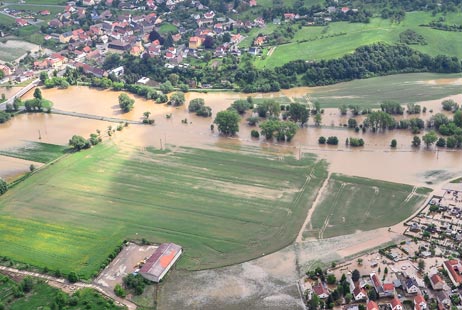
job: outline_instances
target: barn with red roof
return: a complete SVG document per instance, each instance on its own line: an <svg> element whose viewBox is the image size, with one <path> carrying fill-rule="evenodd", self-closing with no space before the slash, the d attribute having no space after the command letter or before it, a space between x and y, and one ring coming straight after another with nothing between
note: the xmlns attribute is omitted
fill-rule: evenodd
<svg viewBox="0 0 462 310"><path fill-rule="evenodd" d="M140 274L145 278L151 281L156 282L160 282L160 281L174 264L179 257L182 253L182 249L180 246L173 243L162 243L152 255L146 262L140 270Z"/></svg>

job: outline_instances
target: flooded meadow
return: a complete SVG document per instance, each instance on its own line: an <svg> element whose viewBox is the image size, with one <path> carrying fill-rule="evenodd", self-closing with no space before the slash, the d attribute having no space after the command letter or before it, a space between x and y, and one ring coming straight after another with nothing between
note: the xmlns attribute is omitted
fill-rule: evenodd
<svg viewBox="0 0 462 310"><path fill-rule="evenodd" d="M111 139L122 145L145 147L186 146L208 148L224 148L246 146L272 149L285 154L290 153L298 157L301 153L315 153L329 162L331 171L353 175L413 184L417 185L439 183L462 172L461 158L462 152L443 149L416 150L411 147L412 133L408 130L393 130L382 132L356 132L345 127L352 114L341 115L338 108L325 108L322 117L322 126L315 127L311 116L306 127L300 128L291 142L268 142L262 137L258 139L251 138L250 131L257 128L248 125L246 119L252 112L242 116L239 133L234 137L229 138L221 136L216 129L210 130L214 117L204 118L188 112L188 101L197 98L203 98L206 105L211 107L214 115L218 112L227 109L233 101L247 98L248 94L232 92L186 93L186 103L179 107L173 107L166 104L157 104L153 101L129 94L135 101L134 110L123 114L118 104L118 97L121 92L79 86L66 89L42 89L43 96L54 103L54 108L62 111L82 113L128 120L140 121L144 118L143 113L147 111L151 113L150 118L155 120L155 125L130 125L128 129L116 133ZM77 134L86 137L98 129L104 132L108 126L118 124L83 118L45 113L41 114L20 114L8 123L0 125L0 144L3 148L14 147L26 141L37 141L65 145L73 134ZM251 94L255 99L266 98L278 98L287 103L305 98L316 92L325 92L338 86L312 88L304 87L264 94ZM427 121L435 113L443 112L440 104L443 99L452 99L460 103L462 99L462 93L442 98L417 102L428 111L417 116ZM340 142L338 146L318 145L319 136L337 136ZM365 148L350 148L345 143L346 139L352 137L364 138ZM459 84L461 79L426 79L427 84ZM392 150L389 146L392 139L397 139L398 147ZM414 117L405 113L401 116L395 116L397 120ZM6 170L8 164L1 160L0 170ZM354 117L361 124L365 116ZM31 90L23 99L32 98Z"/></svg>

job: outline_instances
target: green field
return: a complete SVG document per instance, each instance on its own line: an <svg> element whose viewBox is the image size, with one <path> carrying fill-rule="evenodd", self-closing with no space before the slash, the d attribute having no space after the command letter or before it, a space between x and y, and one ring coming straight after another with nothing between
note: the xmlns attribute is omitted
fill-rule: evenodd
<svg viewBox="0 0 462 310"><path fill-rule="evenodd" d="M20 147L9 149L0 149L0 155L18 158L36 162L45 163L49 162L58 158L63 155L68 148L64 146L52 144L27 141L25 144Z"/></svg>
<svg viewBox="0 0 462 310"><path fill-rule="evenodd" d="M52 14L45 16L40 16L42 15L37 16L38 19L47 21L53 19L57 13L63 12L64 11L64 7L47 6L32 4L28 4L16 5L12 4L7 6L8 8L18 10L22 10L34 12L39 12L43 10L48 10Z"/></svg>
<svg viewBox="0 0 462 310"><path fill-rule="evenodd" d="M14 292L22 291L20 284L7 277L0 274L0 305L2 305L9 310L26 310L49 309L55 303L56 297L60 291L57 289L47 285L42 280L34 279L32 281L33 285L31 291L24 294L24 296L16 297L14 296ZM91 289L82 289L75 293L72 298L77 303L72 306L69 302L71 298L65 294L61 293L64 298L66 309L73 310L91 309L96 310L106 309L110 310L125 309L121 307L115 306L113 302L105 299L95 291Z"/></svg>
<svg viewBox="0 0 462 310"><path fill-rule="evenodd" d="M178 31L177 27L172 24L168 23L164 23L160 26L159 31L159 33L162 34L166 34L171 33L169 34L174 34Z"/></svg>
<svg viewBox="0 0 462 310"><path fill-rule="evenodd" d="M458 79L462 77L461 74L409 73L411 74L404 74L384 76L346 82L324 87L314 88L312 93L306 95L313 101L319 101L323 107L338 107L344 104L348 105L353 104L363 107L379 107L381 102L388 100L396 101L402 104L423 101L439 99L444 97L461 93L461 86L456 83L430 83L428 81L450 79Z"/></svg>
<svg viewBox="0 0 462 310"><path fill-rule="evenodd" d="M421 205L431 190L427 188L414 188L409 185L388 182L364 178L347 176L339 174L332 174L327 185L320 194L321 198L313 213L311 221L311 227L307 227L304 233L305 237L327 238L349 234L359 231L366 231L396 224L413 214Z"/></svg>
<svg viewBox="0 0 462 310"><path fill-rule="evenodd" d="M407 29L411 29L423 36L428 44L424 45L412 45L412 47L424 53L434 56L441 54L462 58L462 37L459 32L444 31L418 26L438 19L440 15L434 16L425 12L411 12L406 14L405 20L398 24L379 18L372 18L369 24L360 23L338 22L331 23L327 26L314 26L304 27L296 33L291 43L278 46L271 56L264 55L260 58L256 58L255 63L256 67L261 68L267 67L271 68L279 66L290 61L299 59L308 60L314 60L338 58L346 54L351 53L358 47L379 42L384 42L392 44L399 42L399 34ZM447 14L446 21L450 23L462 20L462 13Z"/></svg>
<svg viewBox="0 0 462 310"><path fill-rule="evenodd" d="M300 161L290 158L261 154L255 149L243 153L181 148L166 153L150 148L144 150L119 148L110 144L103 144L92 149L66 157L20 183L0 199L0 255L41 267L46 266L66 272L75 271L85 278L93 275L117 245L125 239L147 239L154 242L175 242L185 247L185 253L178 265L183 268L198 269L218 267L248 260L280 249L293 242L315 195L326 176L326 163L309 156Z"/></svg>
<svg viewBox="0 0 462 310"><path fill-rule="evenodd" d="M11 17L4 14L0 14L0 24L9 25L10 25L15 23L15 19Z"/></svg>
<svg viewBox="0 0 462 310"><path fill-rule="evenodd" d="M24 0L26 4L51 5L65 5L66 3L66 1L64 0ZM8 2L12 3L15 1L10 1Z"/></svg>

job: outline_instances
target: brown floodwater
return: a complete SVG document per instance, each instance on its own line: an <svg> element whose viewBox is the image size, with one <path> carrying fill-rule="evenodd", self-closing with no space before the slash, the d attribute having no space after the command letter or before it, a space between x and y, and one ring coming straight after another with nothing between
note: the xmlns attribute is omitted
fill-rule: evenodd
<svg viewBox="0 0 462 310"><path fill-rule="evenodd" d="M23 88L21 87L13 87L9 88L5 87L0 87L0 97L3 93L5 95L6 99L8 99L13 96L19 91Z"/></svg>
<svg viewBox="0 0 462 310"><path fill-rule="evenodd" d="M16 178L29 171L31 163L37 168L43 165L42 164L21 159L4 156L0 156L0 178L2 178L9 182L10 181Z"/></svg>
<svg viewBox="0 0 462 310"><path fill-rule="evenodd" d="M458 151L453 152L442 150L436 154L435 150L424 150L416 151L411 148L412 135L410 131L393 130L382 133L356 133L352 130L344 128L341 124L345 124L350 116L340 116L338 109L326 109L323 118L323 126L319 128L311 126L299 129L293 141L289 143L268 143L264 138L252 139L249 132L256 127L247 126L245 119L250 115L250 111L242 118L238 135L232 138L221 137L216 130L211 132L212 118L203 118L187 112L187 104L180 107L172 107L165 104L157 104L152 101L131 95L135 100L135 107L130 113L121 113L118 103L119 92L81 87L72 87L66 90L54 89L43 89L43 96L54 102L54 107L58 109L133 120L143 119L143 112L149 111L155 122L155 126L139 125L130 125L128 129L117 133L113 139L119 143L137 146L151 145L157 147L168 145L217 148L229 145L249 145L262 148L270 147L285 153L292 153L298 156L299 152L308 152L315 153L329 161L331 171L367 177L414 184L423 184L429 181L436 183L462 172L460 161L462 152ZM42 133L42 141L63 144L74 134L80 134L86 136L97 129L106 129L109 123L66 116L43 114L22 115L0 128L0 143L16 143L18 139L37 141L39 129ZM246 98L247 94L228 92L192 93L186 93L186 102L195 98L204 98L205 104L211 107L214 114L229 107L234 100ZM255 94L254 97L271 97L286 96L298 98L306 94L309 88L305 87L269 94ZM441 110L442 99L419 103L427 108L428 112L418 116L426 120ZM365 141L367 147L355 149L345 146L345 140L350 137L362 137ZM336 147L318 145L319 136L337 136L341 143ZM397 139L398 145L397 150L390 150L389 144L392 139ZM462 102L462 95L448 97ZM357 116L358 122L362 122L364 116ZM414 117L406 114L397 118ZM3 130L5 126L14 127L9 130ZM167 119L166 114L172 114L171 118ZM184 119L188 120L186 124L182 123ZM25 96L32 96L32 91Z"/></svg>

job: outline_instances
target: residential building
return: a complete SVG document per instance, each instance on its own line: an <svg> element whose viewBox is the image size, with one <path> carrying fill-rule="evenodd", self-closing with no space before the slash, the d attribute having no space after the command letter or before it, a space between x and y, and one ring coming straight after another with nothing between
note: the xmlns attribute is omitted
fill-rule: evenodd
<svg viewBox="0 0 462 310"><path fill-rule="evenodd" d="M418 284L415 278L411 277L409 277L404 281L403 286L403 287L408 294L415 294L420 292L420 288L419 290Z"/></svg>
<svg viewBox="0 0 462 310"><path fill-rule="evenodd" d="M395 296L391 301L390 303L391 305L392 310L403 310L403 306L400 300Z"/></svg>
<svg viewBox="0 0 462 310"><path fill-rule="evenodd" d="M197 36L194 36L189 39L189 45L188 45L190 49L196 49L200 48L202 44L202 40L201 38Z"/></svg>
<svg viewBox="0 0 462 310"><path fill-rule="evenodd" d="M353 293L353 298L354 296L355 301L358 301L367 299L368 296L366 291L365 289L360 287L358 283L355 288L352 293Z"/></svg>
<svg viewBox="0 0 462 310"><path fill-rule="evenodd" d="M462 266L460 261L455 259L453 260L449 260L444 262L443 264L444 268L448 273L448 275L454 286L459 286L462 282L462 275L461 277Z"/></svg>
<svg viewBox="0 0 462 310"><path fill-rule="evenodd" d="M380 297L382 297L384 293L384 290L381 282L377 275L375 273L371 273L370 276L372 283L377 293Z"/></svg>
<svg viewBox="0 0 462 310"><path fill-rule="evenodd" d="M367 310L379 310L379 306L378 305L375 301L369 300L367 304Z"/></svg>
<svg viewBox="0 0 462 310"><path fill-rule="evenodd" d="M417 294L414 298L414 310L427 310L427 304L424 298L421 294Z"/></svg>
<svg viewBox="0 0 462 310"><path fill-rule="evenodd" d="M320 282L312 287L314 293L321 299L323 299L328 298L329 294L329 292L325 284L321 282Z"/></svg>
<svg viewBox="0 0 462 310"><path fill-rule="evenodd" d="M449 308L451 305L451 301L448 295L445 291L437 291L435 295L437 301L439 306L440 305L443 308Z"/></svg>
<svg viewBox="0 0 462 310"><path fill-rule="evenodd" d="M445 283L444 281L439 274L435 274L431 276L430 277L430 282L433 289L434 290L442 290L444 287Z"/></svg>

